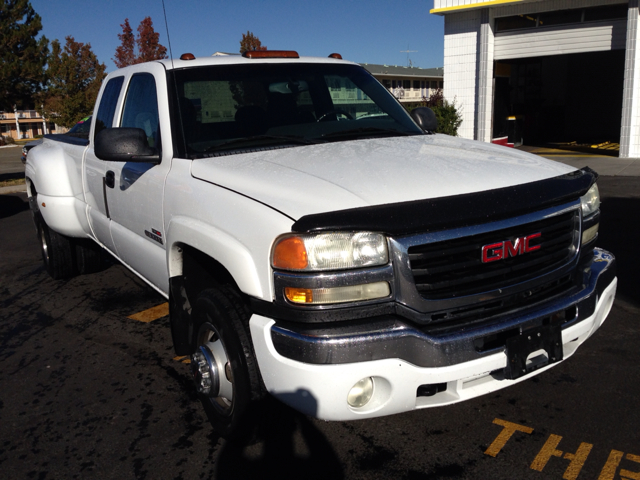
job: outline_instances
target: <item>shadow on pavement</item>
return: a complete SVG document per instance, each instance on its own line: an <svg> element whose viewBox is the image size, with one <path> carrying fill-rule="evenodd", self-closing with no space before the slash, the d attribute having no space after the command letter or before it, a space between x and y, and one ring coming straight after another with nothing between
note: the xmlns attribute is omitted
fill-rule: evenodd
<svg viewBox="0 0 640 480"><path fill-rule="evenodd" d="M15 195L0 195L0 218L6 218L20 213L29 209L29 204L20 197Z"/></svg>
<svg viewBox="0 0 640 480"><path fill-rule="evenodd" d="M21 172L0 174L0 181L14 180L17 179L24 179L25 177L25 172L23 171Z"/></svg>
<svg viewBox="0 0 640 480"><path fill-rule="evenodd" d="M638 255L637 245L640 244L640 224L637 220L640 209L640 198L627 198L612 197L604 199L601 208L602 214L598 238L596 245L610 251L616 256L618 281L617 296L636 307L640 307L640 298L638 294L640 290L640 277L638 273L640 266L640 255Z"/></svg>
<svg viewBox="0 0 640 480"><path fill-rule="evenodd" d="M298 479L324 479L339 480L345 478L340 462L331 445L322 432L318 430L307 416L296 411L273 398L269 396L262 400L262 404L258 407L261 414L256 436L248 439L230 440L223 445L217 460L218 466L216 479L220 480L241 479L277 479L281 480Z"/></svg>

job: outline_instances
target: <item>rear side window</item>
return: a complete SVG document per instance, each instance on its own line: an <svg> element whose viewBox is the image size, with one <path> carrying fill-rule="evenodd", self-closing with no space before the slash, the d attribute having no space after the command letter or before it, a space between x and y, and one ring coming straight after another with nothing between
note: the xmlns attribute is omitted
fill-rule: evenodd
<svg viewBox="0 0 640 480"><path fill-rule="evenodd" d="M110 128L112 125L117 103L123 83L124 77L120 76L111 79L107 84L102 95L96 119L95 135L104 128Z"/></svg>
<svg viewBox="0 0 640 480"><path fill-rule="evenodd" d="M154 147L158 146L159 135L159 125L156 86L154 76L145 72L141 74L135 74L130 81L126 97L121 125L123 127L139 128L144 130L146 134L149 146Z"/></svg>

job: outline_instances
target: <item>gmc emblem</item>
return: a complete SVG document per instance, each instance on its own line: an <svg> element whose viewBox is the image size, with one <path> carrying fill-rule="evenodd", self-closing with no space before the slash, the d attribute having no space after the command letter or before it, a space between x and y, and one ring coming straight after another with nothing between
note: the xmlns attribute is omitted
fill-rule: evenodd
<svg viewBox="0 0 640 480"><path fill-rule="evenodd" d="M512 241L510 240L486 245L482 247L482 262L487 263L535 251L540 249L542 245L530 245L531 241L541 236L540 232L523 237L519 237Z"/></svg>

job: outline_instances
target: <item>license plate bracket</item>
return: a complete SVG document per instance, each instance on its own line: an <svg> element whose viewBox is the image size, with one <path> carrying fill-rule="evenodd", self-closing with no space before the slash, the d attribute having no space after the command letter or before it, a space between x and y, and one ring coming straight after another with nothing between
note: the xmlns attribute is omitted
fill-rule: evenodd
<svg viewBox="0 0 640 480"><path fill-rule="evenodd" d="M545 325L524 331L507 339L506 343L507 365L504 370L504 379L516 379L520 377L547 365L561 361L563 357L562 330L560 325ZM544 349L547 357L546 361L537 357L537 361L526 362L531 354Z"/></svg>

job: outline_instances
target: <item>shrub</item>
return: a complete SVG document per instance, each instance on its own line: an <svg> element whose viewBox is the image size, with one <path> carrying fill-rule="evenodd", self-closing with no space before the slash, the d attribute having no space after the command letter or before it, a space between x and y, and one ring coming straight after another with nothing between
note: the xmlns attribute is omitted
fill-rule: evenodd
<svg viewBox="0 0 640 480"><path fill-rule="evenodd" d="M422 106L431 108L435 113L438 123L437 133L442 133L454 136L458 136L458 129L462 122L462 116L456 104L456 99L452 102L447 101L443 95L442 89L438 89L420 103L405 105L409 112L414 108Z"/></svg>

